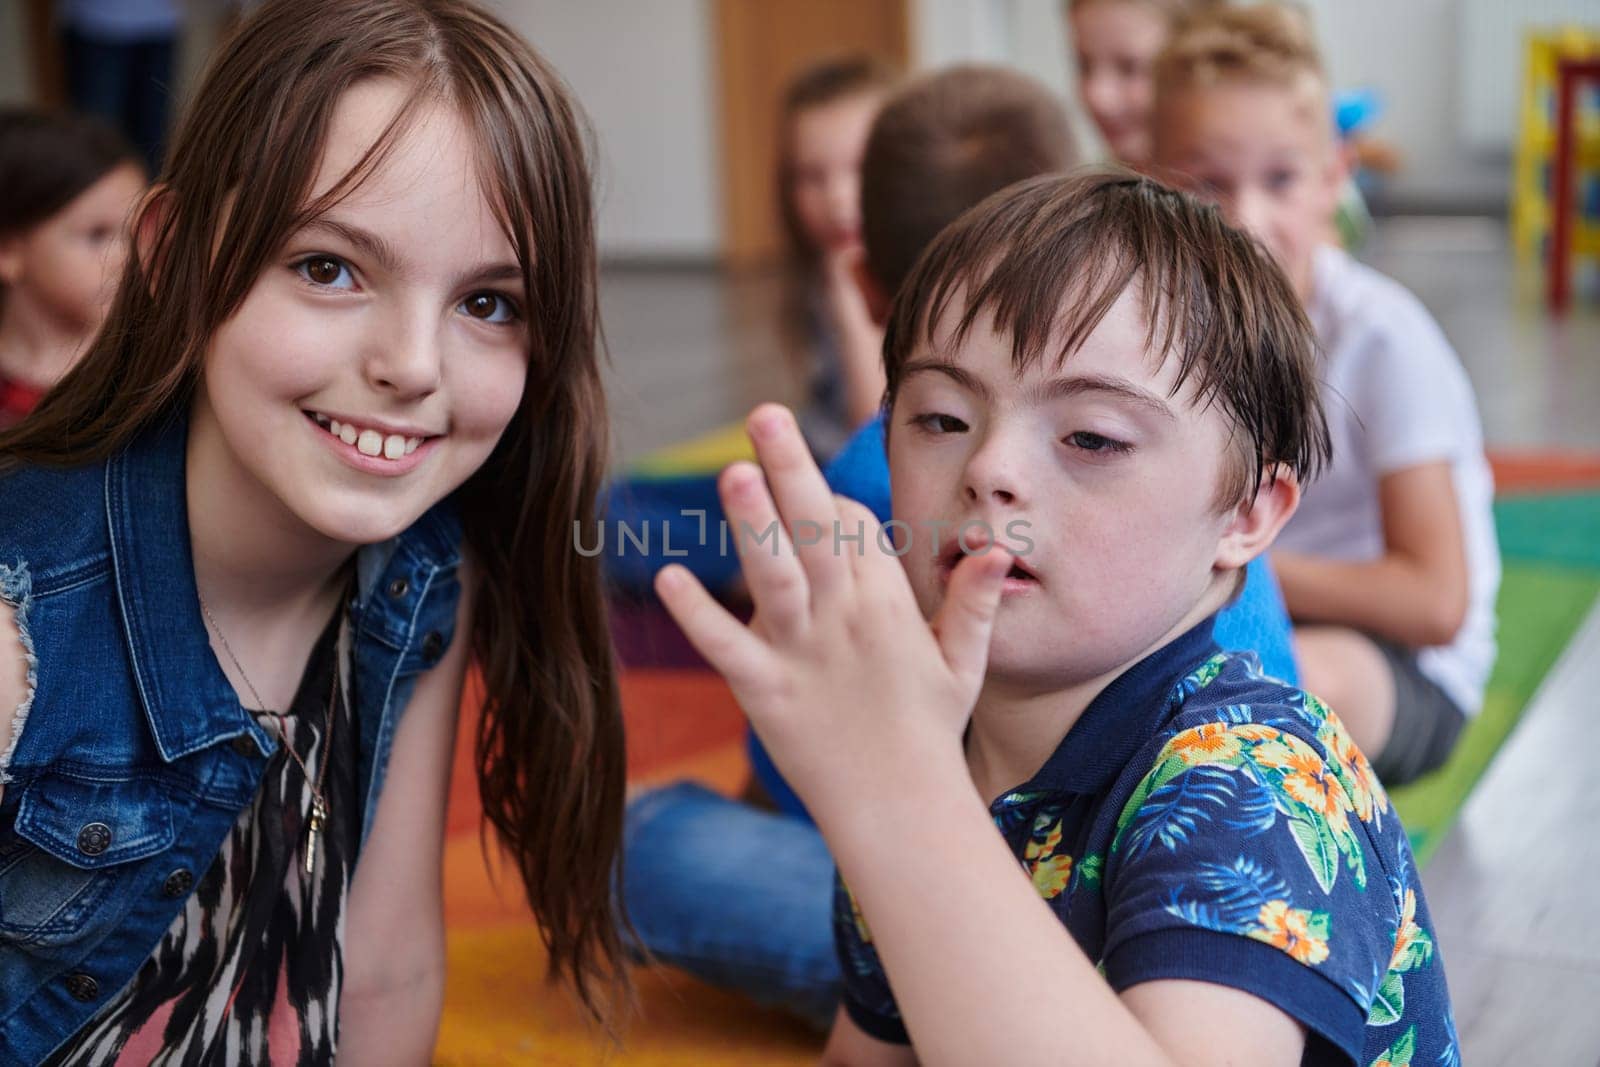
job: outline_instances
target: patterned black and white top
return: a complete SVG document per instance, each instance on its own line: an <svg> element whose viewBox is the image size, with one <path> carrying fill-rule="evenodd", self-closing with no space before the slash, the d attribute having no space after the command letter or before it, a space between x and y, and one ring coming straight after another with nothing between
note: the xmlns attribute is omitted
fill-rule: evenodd
<svg viewBox="0 0 1600 1067"><path fill-rule="evenodd" d="M331 1063L335 1056L343 963L344 911L361 830L355 768L357 728L350 715L351 693L337 694L325 792L329 810L319 837L313 874L305 873L305 853L312 792L301 767L280 748L271 758L254 801L240 815L208 871L196 882L185 906L135 977L48 1061L51 1065L117 1064L206 1065L262 1064L274 1067ZM315 775L323 758L324 731L339 643L340 612L317 641L290 710L281 722L289 743ZM256 713L265 731L276 737L280 720L271 713Z"/></svg>

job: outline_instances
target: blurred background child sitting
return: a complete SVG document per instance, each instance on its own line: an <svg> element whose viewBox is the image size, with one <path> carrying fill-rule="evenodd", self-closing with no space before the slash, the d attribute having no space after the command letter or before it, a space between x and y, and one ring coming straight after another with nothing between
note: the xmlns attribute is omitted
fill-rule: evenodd
<svg viewBox="0 0 1600 1067"><path fill-rule="evenodd" d="M63 112L0 109L0 425L10 425L31 410L39 398L72 366L99 328L112 299L126 251L126 221L147 180L138 155L121 136L96 119Z"/></svg>

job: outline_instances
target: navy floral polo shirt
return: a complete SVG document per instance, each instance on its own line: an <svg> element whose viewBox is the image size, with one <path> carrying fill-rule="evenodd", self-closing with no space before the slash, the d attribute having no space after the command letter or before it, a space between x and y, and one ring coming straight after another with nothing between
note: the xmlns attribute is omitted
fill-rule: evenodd
<svg viewBox="0 0 1600 1067"><path fill-rule="evenodd" d="M1116 991L1158 978L1198 980L1240 989L1268 1001L1303 1024L1309 1033L1304 1063L1390 1067L1458 1065L1459 1055L1444 973L1405 831L1373 772L1332 711L1317 699L1263 675L1253 655L1219 652L1208 620L1129 669L1095 699L1034 778L993 802L992 818L1039 892ZM866 922L844 884L836 886L835 935L844 973L846 1009L858 1027L884 1041L909 1041Z"/></svg>

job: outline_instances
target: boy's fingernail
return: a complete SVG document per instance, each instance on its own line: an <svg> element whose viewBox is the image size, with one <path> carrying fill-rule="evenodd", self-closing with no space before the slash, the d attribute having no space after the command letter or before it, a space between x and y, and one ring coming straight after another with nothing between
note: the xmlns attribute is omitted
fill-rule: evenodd
<svg viewBox="0 0 1600 1067"><path fill-rule="evenodd" d="M750 426L752 433L761 440L771 440L780 429L783 421L782 413L774 409L765 409L752 416Z"/></svg>

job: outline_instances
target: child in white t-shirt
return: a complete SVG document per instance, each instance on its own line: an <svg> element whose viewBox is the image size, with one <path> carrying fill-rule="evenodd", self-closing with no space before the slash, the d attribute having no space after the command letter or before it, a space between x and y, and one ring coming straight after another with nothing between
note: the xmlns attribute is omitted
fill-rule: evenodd
<svg viewBox="0 0 1600 1067"><path fill-rule="evenodd" d="M1333 448L1332 467L1306 491L1298 512L1280 535L1272 556L1292 619L1303 686L1333 705L1386 784L1399 784L1438 766L1449 755L1467 718L1479 710L1495 651L1493 606L1500 574L1491 508L1492 488L1473 391L1455 354L1426 309L1404 288L1321 241L1346 173L1328 121L1326 79L1306 20L1293 10L1270 3L1206 12L1181 29L1158 61L1154 163L1210 197L1273 252L1304 300L1317 334Z"/></svg>

